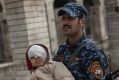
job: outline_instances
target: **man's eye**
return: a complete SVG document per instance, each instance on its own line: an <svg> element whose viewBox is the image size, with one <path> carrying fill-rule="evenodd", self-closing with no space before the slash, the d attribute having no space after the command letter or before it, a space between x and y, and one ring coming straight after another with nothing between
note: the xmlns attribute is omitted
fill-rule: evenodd
<svg viewBox="0 0 119 80"><path fill-rule="evenodd" d="M76 19L73 17L68 17L69 21L70 20Z"/></svg>
<svg viewBox="0 0 119 80"><path fill-rule="evenodd" d="M75 19L75 17L70 17L72 16L68 17L62 17L62 19L63 21L68 20L70 21Z"/></svg>

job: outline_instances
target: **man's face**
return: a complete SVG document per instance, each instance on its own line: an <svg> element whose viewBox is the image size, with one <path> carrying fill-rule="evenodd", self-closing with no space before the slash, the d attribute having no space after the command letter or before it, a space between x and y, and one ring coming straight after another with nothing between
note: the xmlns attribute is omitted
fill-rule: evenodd
<svg viewBox="0 0 119 80"><path fill-rule="evenodd" d="M65 36L69 37L79 34L82 29L83 25L82 21L80 21L82 20L77 17L72 17L67 14L66 14L61 16L62 24L62 29Z"/></svg>

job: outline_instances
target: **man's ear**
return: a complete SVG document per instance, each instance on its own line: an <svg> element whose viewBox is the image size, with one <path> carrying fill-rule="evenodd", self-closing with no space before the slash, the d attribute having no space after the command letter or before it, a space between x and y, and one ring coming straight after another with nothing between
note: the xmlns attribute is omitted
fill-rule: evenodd
<svg viewBox="0 0 119 80"><path fill-rule="evenodd" d="M86 25L86 18L82 18L80 19L79 20L79 24L83 27L87 26Z"/></svg>
<svg viewBox="0 0 119 80"><path fill-rule="evenodd" d="M85 24L86 22L86 18L82 18L80 19L79 20L80 25L81 24Z"/></svg>
<svg viewBox="0 0 119 80"><path fill-rule="evenodd" d="M81 20L83 25L84 24L85 26L86 22L86 18L82 18Z"/></svg>

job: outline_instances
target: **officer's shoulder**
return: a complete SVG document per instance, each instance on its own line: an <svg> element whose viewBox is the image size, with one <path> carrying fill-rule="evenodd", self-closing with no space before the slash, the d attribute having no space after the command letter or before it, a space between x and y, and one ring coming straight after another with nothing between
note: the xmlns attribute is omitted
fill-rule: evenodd
<svg viewBox="0 0 119 80"><path fill-rule="evenodd" d="M82 45L88 50L92 50L90 51L94 50L98 50L98 49L95 42L89 39L84 39L86 40L82 41Z"/></svg>
<svg viewBox="0 0 119 80"><path fill-rule="evenodd" d="M59 47L60 48L66 47L66 43L62 43L64 44L60 44Z"/></svg>
<svg viewBox="0 0 119 80"><path fill-rule="evenodd" d="M84 40L82 44L83 44L87 52L87 53L91 53L89 54L93 56L96 55L101 56L105 56L105 54L103 50L101 48L97 47L97 44L93 41L89 39L85 40Z"/></svg>
<svg viewBox="0 0 119 80"><path fill-rule="evenodd" d="M66 43L62 43L64 44L59 45L59 50L62 50L66 48Z"/></svg>

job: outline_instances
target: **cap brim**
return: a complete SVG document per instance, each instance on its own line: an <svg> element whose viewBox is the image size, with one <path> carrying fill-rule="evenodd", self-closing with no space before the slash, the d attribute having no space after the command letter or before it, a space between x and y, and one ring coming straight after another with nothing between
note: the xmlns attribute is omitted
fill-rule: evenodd
<svg viewBox="0 0 119 80"><path fill-rule="evenodd" d="M59 9L58 16L63 16L61 15L67 14L73 17L77 16L76 15L76 14L72 12L73 11L67 8L64 8L60 10Z"/></svg>
<svg viewBox="0 0 119 80"><path fill-rule="evenodd" d="M59 10L58 15L58 16L62 16L64 13L68 13L67 12L63 10Z"/></svg>

